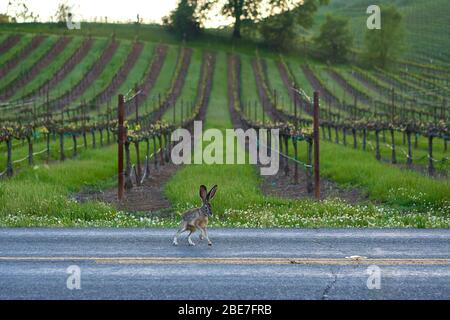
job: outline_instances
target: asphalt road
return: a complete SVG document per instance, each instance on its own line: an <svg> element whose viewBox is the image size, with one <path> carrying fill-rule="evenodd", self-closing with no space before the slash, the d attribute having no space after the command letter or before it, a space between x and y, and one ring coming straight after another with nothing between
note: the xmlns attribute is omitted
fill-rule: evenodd
<svg viewBox="0 0 450 320"><path fill-rule="evenodd" d="M200 242L197 236L193 237L198 246L189 247L185 237L179 239L179 247L171 246L174 230L152 229L0 229L0 299L450 299L450 230L427 230L291 229L210 229L210 237L215 245L208 247L206 241ZM67 269L72 266L81 273L70 274ZM367 269L377 271L371 276ZM347 258L357 255L361 258Z"/></svg>

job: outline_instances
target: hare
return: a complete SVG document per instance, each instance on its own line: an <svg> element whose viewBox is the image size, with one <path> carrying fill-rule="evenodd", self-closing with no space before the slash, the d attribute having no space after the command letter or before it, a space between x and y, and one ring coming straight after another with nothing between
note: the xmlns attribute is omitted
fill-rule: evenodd
<svg viewBox="0 0 450 320"><path fill-rule="evenodd" d="M184 213L180 227L173 240L173 245L178 246L178 241L177 239L179 235L186 231L190 231L188 238L188 242L190 246L195 246L195 243L191 240L191 235L198 229L201 231L200 240L207 239L209 246L212 246L212 242L210 240L208 236L207 230L208 218L213 215L211 206L210 202L214 197L216 193L217 189L217 184L208 192L206 186L202 185L200 187L200 197L203 203L202 207L190 210Z"/></svg>

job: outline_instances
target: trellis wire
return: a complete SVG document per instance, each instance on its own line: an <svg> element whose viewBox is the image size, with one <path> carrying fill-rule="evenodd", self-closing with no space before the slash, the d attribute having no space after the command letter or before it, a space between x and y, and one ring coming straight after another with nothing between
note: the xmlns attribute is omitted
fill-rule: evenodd
<svg viewBox="0 0 450 320"><path fill-rule="evenodd" d="M27 156L22 159L17 160L13 161L13 164L17 164L25 161L29 159L29 156ZM31 155L36 156L42 154L46 152L47 152L47 148L44 149L44 150L34 153Z"/></svg>
<svg viewBox="0 0 450 320"><path fill-rule="evenodd" d="M291 157L283 153L278 150L275 150L268 146L264 144L259 142L259 139L257 143L258 146L262 146L269 149L269 150L274 151L280 155L285 158L301 165L305 167L306 168L313 168L313 166L302 162L297 159Z"/></svg>

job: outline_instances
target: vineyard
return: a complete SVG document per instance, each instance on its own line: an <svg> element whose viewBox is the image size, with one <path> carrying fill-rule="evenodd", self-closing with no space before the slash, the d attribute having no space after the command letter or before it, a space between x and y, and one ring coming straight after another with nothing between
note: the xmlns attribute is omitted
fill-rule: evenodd
<svg viewBox="0 0 450 320"><path fill-rule="evenodd" d="M180 212L197 204L198 184L219 185L220 192L214 202L215 217L211 222L212 226L229 227L429 227L446 228L450 226L449 140L450 136L450 70L443 54L432 64L414 58L427 53L421 52L398 61L395 69L365 69L351 65L325 65L306 58L231 46L225 49L186 43L166 43L144 40L136 35L119 37L120 31L107 36L96 34L66 34L17 32L5 28L0 35L0 226L177 226ZM259 173L260 163L238 165L202 164L177 166L171 162L172 134L179 127L193 132L194 121L202 121L205 128L224 132L228 129L254 129L257 134L238 147L249 153L251 145L279 146L277 150L269 148L269 154L276 153L281 167L275 176L261 177ZM118 171L123 173L125 192L123 199L117 200ZM215 158L238 152L228 147L215 151ZM124 155L123 172L118 165L118 145L123 146ZM267 133L272 128L281 132L276 142ZM124 119L124 124L119 123L119 113ZM205 140L203 150L209 149Z"/></svg>
<svg viewBox="0 0 450 320"><path fill-rule="evenodd" d="M444 25L448 25L448 17L450 13L450 8L446 0L436 0L432 1L424 0L414 0L410 1L400 0L379 0L376 5L392 4L398 7L404 18L405 26L405 34L407 46L404 51L404 59L409 60L413 60L430 65L437 66L442 65L449 66L450 56L448 48L450 44ZM349 19L352 32L356 39L358 46L362 48L363 36L361 32L361 25L364 25L366 17L361 15L372 2L368 0L357 0L353 1L337 0L332 0L330 5L321 9L318 20L322 20L326 13L331 12L335 14L341 15Z"/></svg>

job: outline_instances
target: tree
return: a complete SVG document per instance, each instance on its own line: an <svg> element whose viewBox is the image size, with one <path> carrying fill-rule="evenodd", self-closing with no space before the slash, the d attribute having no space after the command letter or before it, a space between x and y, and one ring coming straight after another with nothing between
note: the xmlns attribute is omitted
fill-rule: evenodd
<svg viewBox="0 0 450 320"><path fill-rule="evenodd" d="M27 3L25 0L10 0L8 3L7 8L7 12L6 14L12 16L11 20L14 22L20 21L23 22L37 22L40 16L34 13L28 8ZM10 13L11 10L14 13Z"/></svg>
<svg viewBox="0 0 450 320"><path fill-rule="evenodd" d="M263 19L259 24L259 31L264 40L267 45L283 49L290 49L294 44L294 40L297 38L296 33L297 25L306 29L310 28L313 24L313 18L314 14L318 9L319 5L327 3L327 1L304 0L302 4L292 8L289 6L282 6L277 9L282 11L281 13L269 16Z"/></svg>
<svg viewBox="0 0 450 320"><path fill-rule="evenodd" d="M222 14L233 17L234 21L233 37L238 38L242 37L241 36L242 19L254 20L259 16L259 11L262 0L228 0L224 5L222 9Z"/></svg>
<svg viewBox="0 0 450 320"><path fill-rule="evenodd" d="M285 12L265 19L260 23L259 29L266 45L280 49L288 49L292 46L292 42L295 37L295 17L290 10Z"/></svg>
<svg viewBox="0 0 450 320"><path fill-rule="evenodd" d="M181 39L188 39L192 38L196 36L200 33L200 17L196 14L197 8L197 0L180 0L176 9L170 13L168 17L163 18L163 23L173 32Z"/></svg>
<svg viewBox="0 0 450 320"><path fill-rule="evenodd" d="M315 47L318 52L319 57L330 62L342 62L346 61L349 52L352 45L353 39L348 28L348 20L338 17L334 17L330 15L326 15L326 20L321 27L319 36L314 39Z"/></svg>
<svg viewBox="0 0 450 320"><path fill-rule="evenodd" d="M288 11L294 11L298 24L312 25L312 13L315 12L320 5L328 3L330 0L225 0L204 0L200 12L204 14L218 4L222 4L221 12L224 16L232 18L234 20L233 27L233 37L237 38L241 38L241 32L242 22L245 20L250 20L254 22L259 22L266 18L284 13Z"/></svg>
<svg viewBox="0 0 450 320"><path fill-rule="evenodd" d="M385 67L388 61L394 59L401 51L403 43L403 37L402 16L395 6L385 6L381 8L381 29L366 30L365 39L365 51L364 55L366 59L370 64Z"/></svg>
<svg viewBox="0 0 450 320"><path fill-rule="evenodd" d="M58 6L54 18L57 23L62 25L66 25L68 16L70 14L71 8L67 3L67 1L62 1Z"/></svg>

